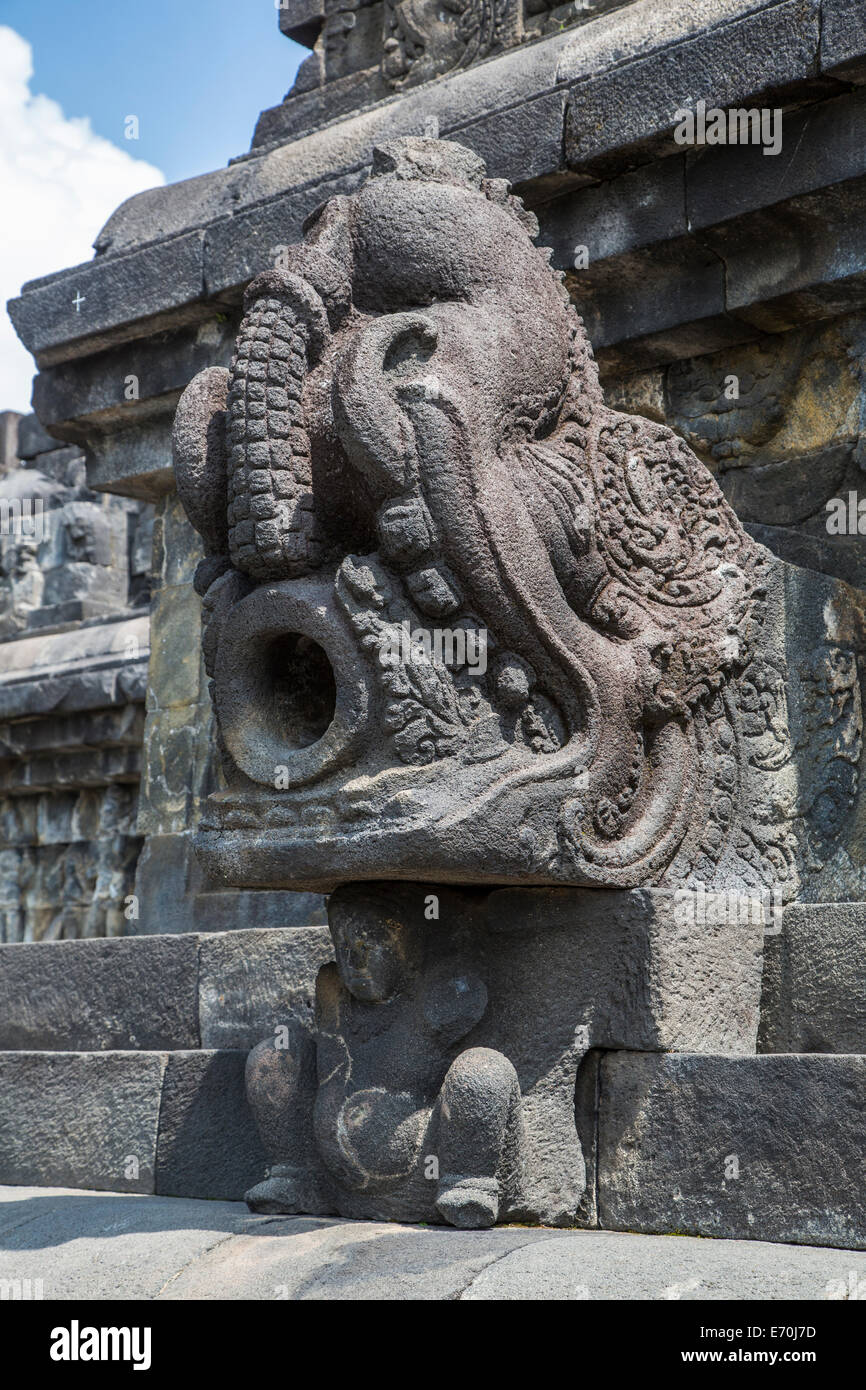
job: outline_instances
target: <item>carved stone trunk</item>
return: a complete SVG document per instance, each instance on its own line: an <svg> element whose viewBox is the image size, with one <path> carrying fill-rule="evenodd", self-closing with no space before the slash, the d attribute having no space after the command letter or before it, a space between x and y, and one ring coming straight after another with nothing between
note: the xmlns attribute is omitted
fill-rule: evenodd
<svg viewBox="0 0 866 1390"><path fill-rule="evenodd" d="M410 137L376 150L371 178L356 195L329 200L278 268L252 280L231 366L195 377L179 403L174 432L177 490L208 551L196 574L225 784L208 798L196 846L205 868L231 886L330 891L329 920L337 961L318 973L315 1028L279 1029L250 1054L247 1089L271 1167L247 1198L256 1211L313 1212L482 1226L507 1218L571 1225L594 1211L574 1108L591 1075L580 1068L590 1050L755 1052L765 934L786 901L843 898L863 887L855 844L861 801L863 605L841 582L787 566L748 536L705 465L669 427L607 408L584 327L534 239L538 224L466 148ZM507 884L569 886L554 896L477 890ZM727 910L710 919L697 905L723 895Z"/></svg>

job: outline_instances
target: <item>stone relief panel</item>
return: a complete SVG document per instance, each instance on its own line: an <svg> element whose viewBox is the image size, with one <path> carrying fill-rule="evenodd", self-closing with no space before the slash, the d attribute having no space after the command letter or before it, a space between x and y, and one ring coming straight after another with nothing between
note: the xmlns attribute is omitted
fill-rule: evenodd
<svg viewBox="0 0 866 1390"><path fill-rule="evenodd" d="M866 505L861 516L857 508L866 495L864 484L863 424L866 419L866 394L863 381L864 331L862 315L850 314L826 323L758 338L755 342L607 383L608 397L621 408L671 422L711 470L728 500L753 534L783 558L866 588L863 536L866 532Z"/></svg>
<svg viewBox="0 0 866 1390"><path fill-rule="evenodd" d="M437 78L455 74L518 45L562 31L619 6L623 0L572 0L560 5L543 0L372 0L340 0L317 9L306 0L292 0L279 11L282 31L311 50L281 106L264 112L253 140L254 147L293 138L341 116Z"/></svg>
<svg viewBox="0 0 866 1390"><path fill-rule="evenodd" d="M384 10L383 77L396 91L466 67L519 41L522 33L522 17L518 0L386 0Z"/></svg>
<svg viewBox="0 0 866 1390"><path fill-rule="evenodd" d="M136 828L148 647L152 519L151 508L118 498L100 497L85 488L84 461L76 448L57 446L20 461L12 452L0 477L0 941L39 940L122 934L128 927L140 841Z"/></svg>

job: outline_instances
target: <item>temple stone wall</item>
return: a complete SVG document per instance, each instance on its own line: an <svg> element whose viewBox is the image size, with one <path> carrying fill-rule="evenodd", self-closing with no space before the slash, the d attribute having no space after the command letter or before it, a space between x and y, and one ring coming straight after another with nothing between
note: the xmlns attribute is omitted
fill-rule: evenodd
<svg viewBox="0 0 866 1390"><path fill-rule="evenodd" d="M456 56L437 29L405 76L386 79L385 20L399 26L403 5L323 7L319 0L300 0L279 10L280 28L313 50L292 92L259 120L251 150L222 170L134 197L116 211L98 236L94 260L29 284L9 309L20 335L37 359L34 406L51 434L85 456L92 490L157 509L155 586L143 794L136 832L146 840L138 871L139 916L125 931L204 930L265 922L288 925L289 896L230 894L204 880L189 850L202 794L220 775L210 747L209 699L198 663L198 602L190 583L198 550L174 496L169 432L181 391L202 368L229 362L246 286L300 238L303 221L329 196L353 193L368 175L374 144L435 129L485 158L489 177L509 180L540 221L540 236L586 322L611 405L672 424L710 467L748 530L781 558L864 587L866 572L858 527L827 528L833 504L863 495L863 340L866 312L866 25L860 0L591 0L568 11L527 3L486 46L480 12L468 8L465 30L481 47ZM679 108L700 98L710 107L757 106L783 111L783 152L771 159L757 145L683 146L673 138ZM123 385L131 374L140 384L140 399L128 402ZM296 913L321 912L321 902L300 897Z"/></svg>
<svg viewBox="0 0 866 1390"><path fill-rule="evenodd" d="M191 848L204 798L222 783L209 691L200 648L201 600L193 588L194 572L203 554L201 541L188 522L174 490L156 502L153 538L153 594L151 608L151 648L143 741L144 749L137 829L144 842L135 889L137 916L126 925L127 934L186 932L194 921L197 930L220 931L268 924L280 927L324 921L324 902L318 894L238 893L206 880Z"/></svg>
<svg viewBox="0 0 866 1390"><path fill-rule="evenodd" d="M94 493L86 487L84 459L79 447L64 447L43 432L33 416L3 415L5 449L0 477L0 942L122 935L129 922L136 865L142 841L137 829L138 789L144 728L144 696L149 647L148 618L153 511L149 505Z"/></svg>
<svg viewBox="0 0 866 1390"><path fill-rule="evenodd" d="M861 532L849 526L849 493L865 496L862 430L866 399L863 370L866 316L855 314L774 334L763 334L753 342L624 375L611 363L604 378L609 401L618 408L668 423L684 437L716 477L731 504L752 535L785 561L837 577L858 588L866 588L866 549Z"/></svg>

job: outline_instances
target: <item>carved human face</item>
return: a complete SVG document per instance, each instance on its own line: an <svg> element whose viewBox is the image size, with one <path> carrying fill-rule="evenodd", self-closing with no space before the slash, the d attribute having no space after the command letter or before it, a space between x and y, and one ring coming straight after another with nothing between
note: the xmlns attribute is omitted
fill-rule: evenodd
<svg viewBox="0 0 866 1390"><path fill-rule="evenodd" d="M337 964L341 979L355 998L367 1002L383 1002L398 993L404 980L405 962L400 949L398 935L389 924L361 924L356 922L342 924L338 929L332 928Z"/></svg>

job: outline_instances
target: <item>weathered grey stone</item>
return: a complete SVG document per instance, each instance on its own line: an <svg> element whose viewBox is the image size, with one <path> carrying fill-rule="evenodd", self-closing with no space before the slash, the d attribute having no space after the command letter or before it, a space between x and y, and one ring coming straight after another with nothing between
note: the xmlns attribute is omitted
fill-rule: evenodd
<svg viewBox="0 0 866 1390"><path fill-rule="evenodd" d="M581 4L528 4L523 0L503 0L492 10L476 3L458 12L407 5L401 0L386 0L354 8L350 18L340 11L312 17L307 0L302 0L296 22L290 18L284 31L314 49L309 59L301 65L293 87L280 106L262 112L253 139L253 150L296 139L320 126L397 94L408 94L413 88L470 70L473 65L516 46L597 18L618 5L620 0L581 0ZM280 11L283 26L287 23L285 10Z"/></svg>
<svg viewBox="0 0 866 1390"><path fill-rule="evenodd" d="M866 1276L863 1253L812 1247L596 1232L557 1233L516 1228L473 1233L392 1225L302 1218L265 1219L253 1217L238 1203L18 1187L0 1189L0 1280L41 1281L44 1299L188 1299L358 1301L536 1299L557 1300L855 1300Z"/></svg>
<svg viewBox="0 0 866 1390"><path fill-rule="evenodd" d="M866 135L866 95L861 90L784 114L782 151L777 157L767 157L759 145L740 144L689 150L685 178L686 213L689 227L696 231L747 213L842 181L861 177L866 171L863 152Z"/></svg>
<svg viewBox="0 0 866 1390"><path fill-rule="evenodd" d="M168 326L207 316L199 303L202 296L202 234L195 232L145 247L129 255L79 266L58 276L28 283L21 297L9 303L9 312L18 333L28 344L39 365L49 366L61 357L89 354L106 345L106 332L114 326L134 320L158 318ZM58 336L77 345L71 354L65 350L59 356L55 346ZM79 294L85 307L74 305Z"/></svg>
<svg viewBox="0 0 866 1390"><path fill-rule="evenodd" d="M427 885L358 887L337 890L328 903L336 960L317 976L315 1030L303 1013L287 1016L249 1056L248 1092L271 1166L247 1198L254 1210L323 1213L486 1226L499 1219L534 1219L550 1225L595 1224L595 1119L599 1094L598 1047L753 1050L757 1030L763 924L676 912L673 895L523 890L479 895Z"/></svg>
<svg viewBox="0 0 866 1390"><path fill-rule="evenodd" d="M333 958L333 950L328 930L321 925L284 930L264 929L229 933L199 938L199 1013L202 1048L251 1049L269 1032L299 1023L312 1030L316 975L321 966Z"/></svg>
<svg viewBox="0 0 866 1390"><path fill-rule="evenodd" d="M17 428L17 454L20 459L29 460L41 454L58 449L60 441L49 435L43 428L35 414L29 414L20 417Z"/></svg>
<svg viewBox="0 0 866 1390"><path fill-rule="evenodd" d="M88 275L100 315L98 331L79 337L86 311L69 309L80 275L67 272L28 284L12 311L21 336L38 355L42 367L106 347L110 328L101 315L112 313L111 341L121 343L150 331L211 318L224 307L213 303L202 311L197 302L200 291L199 230L256 204L265 225L270 221L268 199L289 194L293 205L291 227L278 238L281 243L297 235L295 218L308 216L334 190L336 180L355 176L371 162L373 145L395 136L422 134L430 119L438 119L443 131L464 129L466 143L485 138L486 118L493 117L506 140L486 141L491 148L491 175L521 179L523 160L538 158L539 133L531 121L503 117L528 96L531 100L556 85L556 59L569 35L559 32L516 53L505 53L497 62L495 76L485 64L444 78L432 88L425 87L296 142L236 163L223 170L137 195L119 207L97 239L98 258L81 270ZM544 148L560 169L561 105L558 133L545 134ZM223 274L218 262L212 262L207 283L216 284Z"/></svg>
<svg viewBox="0 0 866 1390"><path fill-rule="evenodd" d="M846 1299L862 1285L861 1254L796 1246L736 1241L675 1239L606 1232L584 1232L537 1240L488 1264L460 1295L461 1301L636 1300L691 1301L716 1300L756 1301Z"/></svg>
<svg viewBox="0 0 866 1390"><path fill-rule="evenodd" d="M166 1054L156 1053L0 1052L0 1173L4 1182L131 1192L154 1192L157 1133Z"/></svg>
<svg viewBox="0 0 866 1390"><path fill-rule="evenodd" d="M290 99L262 118L252 154L216 176L133 200L106 228L74 316L64 301L79 270L29 285L15 310L45 369L35 398L42 423L87 449L91 483L161 502L141 829L152 836L135 932L289 923L322 899L289 900L286 887L331 890L337 965L323 965L310 1024L311 976L328 951L317 932L199 942L208 1040L240 1049L264 1031L249 1077L272 1168L251 1199L264 1210L338 1211L484 1224L502 1215L589 1224L605 1220L595 1132L620 1094L598 1049L727 1051L754 1047L761 940L770 896L846 904L820 949L789 959L789 936L767 936L762 1042L862 1044L854 932L841 932L863 894L862 595L769 558L754 536L831 574L860 578L854 536L828 548L821 510L863 467L863 394L862 99L838 80L860 79L859 16L832 0L638 0L585 27L429 83L455 56L428 15L409 51L398 5L362 5L349 22L302 8L291 22L319 42ZM70 799L45 812L48 788L134 786L140 771L125 731L119 745L83 751L38 737L19 782L36 809L0 808L11 832L0 858L0 928L70 935L93 862L64 834ZM238 1093L238 1055L172 1058L160 1149L167 1183L225 1193L260 1176L264 1160L247 1131L230 1162L215 1134L250 1126ZM9 722L140 698L141 663L47 661L14 641L3 717ZM751 149L668 154L675 107L697 98L791 105L779 167ZM24 555L7 619L58 625L120 595L72 567L39 586ZM611 374L658 365L654 385L619 382L623 414L603 405L586 337L525 234L534 222L497 177L519 182ZM383 677L380 647L406 624L432 636L457 623L485 631L485 666L403 653ZM748 399L725 416L710 378L690 387L669 363L723 349ZM167 427L178 400L177 481L209 556L173 524ZM788 1209L780 1182L765 1210L746 1204L761 1232L800 1231L796 1163ZM417 917L421 893L446 905L444 922L401 923L401 892L345 884L403 877ZM99 864L99 893L119 893L132 850L127 826ZM821 1235L861 1230L857 1199L841 1184ZM145 399L125 406L119 387L129 364L150 368ZM824 358L801 328L849 315ZM558 10L490 43L536 37L574 18ZM781 1092L812 1102L811 1084L783 1081L756 1114L769 1127ZM331 129L269 150L324 112L329 87ZM779 370L750 378L747 346L758 339ZM186 855L204 796L204 876ZM696 1221L735 1220L710 1189ZM203 666L189 646L199 609L204 598ZM665 912L644 888L663 884L677 897ZM464 146L417 138L440 125ZM500 883L570 886L492 893ZM80 466L56 453L50 478ZM387 97L351 121L343 109ZM381 20L392 39L378 69ZM93 799L73 813L96 824ZM660 1124L664 1161L677 1152ZM21 748L21 726L0 747Z"/></svg>
<svg viewBox="0 0 866 1390"><path fill-rule="evenodd" d="M176 418L173 435L175 472L179 483L179 494L192 522L205 541L209 554L224 555L228 542L225 513L221 503L227 487L227 451L225 447L225 414L229 375L225 369L211 366L196 376L194 384L184 392L186 420L180 411ZM202 430L202 421L209 422L217 434L216 447L202 447L202 440L207 440L207 429ZM188 494L180 484L186 480L190 483ZM204 502L204 510L196 510L199 498Z"/></svg>
<svg viewBox="0 0 866 1390"><path fill-rule="evenodd" d="M182 832L175 834L149 833L138 863L135 889L140 915L128 923L126 930L131 935L198 932L213 933L317 926L325 923L324 900L320 894L284 891L231 891L202 875L192 852L191 834Z"/></svg>
<svg viewBox="0 0 866 1390"><path fill-rule="evenodd" d="M789 1053L866 1053L866 903L791 904L784 910L781 935L776 945L778 979L771 998L762 1009L763 1051Z"/></svg>
<svg viewBox="0 0 866 1390"><path fill-rule="evenodd" d="M249 286L226 398L202 411L207 392L194 380L178 406L178 479L194 521L213 533L214 491L199 480L208 449L217 475L227 452L225 552L200 570L205 642L226 784L208 799L197 841L206 871L233 887L329 889L343 879L422 876L482 884L502 882L771 888L782 878L784 896L842 897L859 892L859 871L849 852L859 805L862 717L857 671L866 643L860 608L827 580L808 582L752 544L699 460L665 425L605 407L584 330L530 238L534 220L465 146L408 138L378 149L371 178L356 195L327 203L301 243ZM677 324L706 311L711 283L717 317L727 321L724 261L701 246L691 280L672 259L668 311L648 301L632 331ZM851 735L851 753L829 753L812 713L833 663L844 664L851 698L836 711ZM756 680L764 703L802 719L802 737L770 719L759 731L750 709ZM836 793L838 852L824 873L816 846L828 837L819 822ZM466 460L496 460L471 487L444 436L456 428ZM465 372L466 355L490 340L497 369L474 378ZM623 327L585 292L588 328L617 335ZM634 298L640 298L643 260L664 261L668 246L632 253ZM622 296L623 259L588 273ZM848 467L851 445L842 439L822 455ZM557 520L556 496L587 526ZM749 471L730 468L725 481L732 496ZM448 400L460 402L461 426L445 424ZM798 846L778 858L783 822ZM652 545L639 539L649 514L657 517ZM833 612L851 609L841 643ZM483 661L471 657L467 637L486 644ZM667 512L705 520L673 528ZM557 653L541 636L553 622ZM790 656L814 651L809 668Z"/></svg>
<svg viewBox="0 0 866 1390"><path fill-rule="evenodd" d="M235 1204L125 1195L121 1193L76 1192L19 1186L0 1189L0 1281L31 1280L32 1296L53 1300L158 1298L187 1264L200 1258L210 1247L243 1228L246 1209Z"/></svg>
<svg viewBox="0 0 866 1390"><path fill-rule="evenodd" d="M866 199L866 176L828 187L819 194L805 194L777 207L750 214L725 225L706 229L703 234L704 243L722 257L726 268L726 302L728 311L762 331L779 332L804 322L861 307L866 289L866 257L859 211Z"/></svg>
<svg viewBox="0 0 866 1390"><path fill-rule="evenodd" d="M591 262L586 270L571 270L567 278L589 332L602 354L610 345L630 345L632 361L621 352L617 358L603 358L609 366L622 363L625 370L688 355L693 351L719 346L719 333L724 344L743 340L749 333L733 325L726 312L724 265L716 255L698 242L674 242L632 251L609 260Z"/></svg>
<svg viewBox="0 0 866 1390"><path fill-rule="evenodd" d="M117 704L143 699L149 649L149 632L147 616L130 617L124 615L114 621L103 621L75 632L25 636L3 645L3 666L0 670L0 720L58 712L68 713L85 709L102 709Z"/></svg>
<svg viewBox="0 0 866 1390"><path fill-rule="evenodd" d="M841 75L837 70L842 69L845 76L859 79L866 64L866 14L857 0L822 0L821 61L822 70Z"/></svg>
<svg viewBox="0 0 866 1390"><path fill-rule="evenodd" d="M866 1172L862 1138L866 1090L866 1056L781 1056L739 1057L608 1053L602 1061L598 1164L599 1223L606 1228L759 1239L866 1249Z"/></svg>
<svg viewBox="0 0 866 1390"><path fill-rule="evenodd" d="M18 433L20 421L24 418L16 411L0 411L0 475L17 468L19 461Z"/></svg>
<svg viewBox="0 0 866 1390"><path fill-rule="evenodd" d="M552 264L565 271L573 270L580 250L585 249L589 267L641 247L685 236L688 230L683 195L686 177L685 155L669 157L627 172L616 178L589 186L555 199L538 208L540 243L553 249ZM583 278L581 274L575 279L574 288L580 312L584 314Z"/></svg>
<svg viewBox="0 0 866 1390"><path fill-rule="evenodd" d="M86 489L83 456L77 446L60 447L40 430L34 417L26 417L17 447L31 452L36 466L8 467L0 478L0 768L0 942L117 935L122 929L140 844L135 834L135 793L140 773L143 701L148 659L148 621L140 609L148 597L148 566L133 558L133 537L145 533L147 521L143 509L117 499L101 499Z"/></svg>
<svg viewBox="0 0 866 1390"><path fill-rule="evenodd" d="M180 392L194 373L229 355L229 332L233 320L215 305L210 316L201 322L149 337L139 337L115 344L110 350L65 360L40 372L34 383L34 403L41 418L73 439L83 439L95 454L89 461L91 468L107 442L91 435L90 417L98 416L101 434L128 435L128 447L132 447L136 434L153 434L161 417L172 414ZM129 398L129 377L136 378L138 397ZM46 457L39 455L39 466L46 467Z"/></svg>
<svg viewBox="0 0 866 1390"><path fill-rule="evenodd" d="M756 540L788 563L834 576L857 588L866 590L866 556L859 538L853 537L837 543L817 536L807 536L795 529L751 523L746 527Z"/></svg>
<svg viewBox="0 0 866 1390"><path fill-rule="evenodd" d="M728 108L766 93L771 94L813 76L816 70L820 33L820 0L791 0L769 4L746 0L731 5L712 0L696 4L664 0L645 0L613 15L606 25L593 25L593 42L587 47L578 35L561 57L558 74L571 82L566 134L566 152L571 167L589 169L604 165L605 158L626 148L669 136L677 123L677 111L700 98L713 108Z"/></svg>
<svg viewBox="0 0 866 1390"><path fill-rule="evenodd" d="M154 937L138 940L91 940L8 945L0 947L0 1049L69 1051L158 1050L199 1047L197 937L174 938Z"/></svg>
<svg viewBox="0 0 866 1390"><path fill-rule="evenodd" d="M176 1051L167 1055L160 1110L154 1189L161 1195L238 1199L261 1171L264 1158L244 1093L245 1051Z"/></svg>

